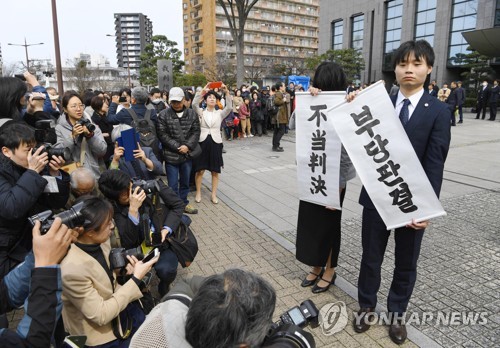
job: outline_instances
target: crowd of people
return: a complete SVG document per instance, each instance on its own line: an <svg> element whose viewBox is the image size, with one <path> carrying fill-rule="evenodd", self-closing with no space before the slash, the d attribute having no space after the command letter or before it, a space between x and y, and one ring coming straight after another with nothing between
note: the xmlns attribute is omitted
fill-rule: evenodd
<svg viewBox="0 0 500 348"><path fill-rule="evenodd" d="M280 82L268 88L246 87L232 90L222 83L213 89L209 83L195 91L174 87L167 93L155 88L148 92L143 86L117 92L89 91L82 96L72 90L59 97L56 90L42 88L31 74L25 73L26 82L13 78L0 78L0 200L4 202L0 214L0 292L2 313L24 304L25 315L17 332L0 329L0 347L61 345L65 335L84 335L88 347L154 346L160 342L166 346L184 347L260 346L269 330L276 300L276 293L265 280L254 274L240 270L231 270L203 279L195 277L187 283L179 281L170 289L177 275L178 257L166 241L182 225L190 225L188 215L199 211L188 199L191 182L195 184L195 204L202 201L202 180L205 170L211 173L211 203L218 204L217 189L223 162L223 142L265 135L272 129L272 151L284 152L281 141L295 107L295 93L301 87ZM450 125L455 125L455 111L461 124L465 93L458 81L439 89L434 81L424 90L434 63L434 50L425 40L405 42L395 51L393 66L397 80L389 93L395 109L435 192L439 196L450 139ZM341 244L341 210L300 200L297 226L296 259L312 268L300 283L316 294L327 291L335 282ZM364 187L358 200L363 207L362 228L362 254L358 284L359 311L353 326L357 333L368 331L373 314L381 281L381 267L390 234ZM407 335L403 319L416 281L418 256L427 221L414 222L395 230L395 267L386 308L397 316L388 329L390 337L397 345L405 342ZM325 91L346 91L347 102L355 100L357 92L348 81L341 65L324 61L316 70L309 92L315 97ZM355 176L355 169L343 146L339 162L339 191L341 205L349 182ZM488 103L494 121L499 88L496 80L491 88L486 81L479 92L477 119ZM155 308L148 283L153 268L159 280L158 293L165 300ZM160 244L161 252L148 261L141 261L139 255ZM0 327L7 327L5 315L0 323ZM411 132L417 123L420 132Z"/></svg>

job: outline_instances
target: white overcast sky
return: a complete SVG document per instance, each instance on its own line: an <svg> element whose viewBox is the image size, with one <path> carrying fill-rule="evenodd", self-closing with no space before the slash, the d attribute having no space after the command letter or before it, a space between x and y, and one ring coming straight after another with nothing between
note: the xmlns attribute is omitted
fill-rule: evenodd
<svg viewBox="0 0 500 348"><path fill-rule="evenodd" d="M72 59L80 53L99 53L108 58L112 66L116 66L116 49L114 37L106 37L106 34L115 34L114 19L114 13L143 13L153 22L153 35L166 35L169 39L177 42L179 50L183 51L183 45L182 0L57 0L57 10L61 55L61 59L64 65L67 59ZM23 44L25 36L28 44L44 42L44 45L28 47L29 59L51 59L55 64L54 38L53 34L51 4L51 0L2 0L2 5L0 25L0 39L1 49L4 65L17 61L25 61L25 52L24 47L7 45L8 43Z"/></svg>

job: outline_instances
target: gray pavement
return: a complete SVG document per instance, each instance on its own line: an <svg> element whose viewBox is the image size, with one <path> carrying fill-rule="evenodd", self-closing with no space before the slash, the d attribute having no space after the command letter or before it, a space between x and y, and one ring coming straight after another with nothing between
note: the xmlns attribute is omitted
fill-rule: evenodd
<svg viewBox="0 0 500 348"><path fill-rule="evenodd" d="M488 322L483 325L444 325L435 322L411 324L408 345L453 347L458 346L490 347L500 340L500 298L498 272L500 250L498 222L500 198L500 123L473 119L473 114L466 114L464 123L452 128L452 143L446 164L441 199L448 216L432 220L423 242L417 283L408 312L418 314L422 319L422 312L449 314L455 312L485 313ZM289 132L282 141L285 153L271 152L271 136L249 138L225 143L224 168L220 177L219 196L223 206L210 205L208 188L204 188L204 200L208 206L202 203L200 217L194 219L196 231L202 235L207 222L210 226L223 215L224 224L218 225L223 231L211 228L222 249L229 247L229 256L236 250L236 263L217 262L215 268L209 269L211 262L201 267L203 273L211 270L218 272L232 264L244 267L263 275L276 286L280 302L277 313L307 298L313 299L320 307L328 302L344 301L350 310L357 310L356 287L361 251L361 208L357 202L361 185L357 178L349 182L343 212L343 236L338 272L337 286L325 294L314 295L298 286L307 268L294 259L298 203L296 184L295 145L294 132ZM349 324L344 330L332 336L324 336L319 329L312 330L320 347L341 346L387 346L391 344L385 327L374 326L365 334L355 334ZM382 272L383 280L379 296L379 311L385 311L385 301L392 276L394 245L392 239L388 246ZM241 234L240 222L247 233L259 240L256 254L252 251L249 262L239 254L251 240L234 236L224 229L226 223L231 224L232 233ZM206 208L210 213L209 221L204 221ZM210 187L207 174L204 183ZM230 221L240 221L235 227ZM229 214L226 205L233 210ZM230 245L225 241L234 239Z"/></svg>

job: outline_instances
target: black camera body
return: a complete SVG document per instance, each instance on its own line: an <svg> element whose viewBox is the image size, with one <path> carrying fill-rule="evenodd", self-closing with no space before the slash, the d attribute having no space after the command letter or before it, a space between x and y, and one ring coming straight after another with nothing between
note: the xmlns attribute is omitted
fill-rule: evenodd
<svg viewBox="0 0 500 348"><path fill-rule="evenodd" d="M47 152L49 156L49 162L53 156L61 156L66 162L71 160L72 157L69 148L54 148L52 144L55 144L57 140L57 136L55 134L55 122L52 120L39 120L35 122L35 135L36 145L33 150L33 154L40 146L45 149L40 153Z"/></svg>
<svg viewBox="0 0 500 348"><path fill-rule="evenodd" d="M73 206L68 210L55 215L54 216L51 210L44 211L40 213L34 215L28 218L29 221L34 227L36 220L40 220L41 224L41 233L42 235L47 233L55 219L57 217L61 218L63 224L69 227L67 228L84 227L91 222L82 217L81 210L83 207L84 202L79 202Z"/></svg>
<svg viewBox="0 0 500 348"><path fill-rule="evenodd" d="M309 300L301 302L300 306L296 306L288 310L280 316L280 320L273 324L262 346L264 347L279 343L289 343L289 346L293 347L302 348L315 347L315 341L312 334L302 329L309 325L311 328L315 328L319 326L319 311L313 301Z"/></svg>
<svg viewBox="0 0 500 348"><path fill-rule="evenodd" d="M142 189L147 195L153 194L160 191L159 185L157 181L158 180L150 180L134 179L132 182L132 191L133 191L138 187Z"/></svg>
<svg viewBox="0 0 500 348"><path fill-rule="evenodd" d="M54 148L53 144L47 143L37 143L37 144L33 149L33 153L38 150L38 148L42 147L44 149L39 153L41 154L45 152L47 152L49 161L51 160L53 156L58 156L62 157L65 161L69 161L72 158L70 150L67 148Z"/></svg>
<svg viewBox="0 0 500 348"><path fill-rule="evenodd" d="M90 120L82 118L83 119L78 120L76 123L86 127L89 132L91 132L91 133L95 131L96 127Z"/></svg>
<svg viewBox="0 0 500 348"><path fill-rule="evenodd" d="M135 248L130 249L120 248L115 248L111 249L109 257L110 265L111 269L121 269L125 267L128 263L127 255L131 256L135 256L137 259L142 260L144 256L140 246Z"/></svg>

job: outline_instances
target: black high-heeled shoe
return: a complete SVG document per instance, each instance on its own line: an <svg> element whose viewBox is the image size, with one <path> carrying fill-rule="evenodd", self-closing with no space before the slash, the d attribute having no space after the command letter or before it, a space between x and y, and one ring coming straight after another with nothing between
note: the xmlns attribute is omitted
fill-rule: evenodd
<svg viewBox="0 0 500 348"><path fill-rule="evenodd" d="M307 277L303 279L302 283L301 284L302 287L308 287L314 285L318 279L319 278L321 278L324 272L324 268L322 268L319 274L316 274L312 272L309 272L309 274L312 274L316 276L317 277L312 280L308 280Z"/></svg>
<svg viewBox="0 0 500 348"><path fill-rule="evenodd" d="M315 293L321 293L327 291L332 284L335 284L336 276L337 278L337 273L335 272L331 280L329 281L321 277L320 280L322 280L327 283L328 283L328 285L324 287L320 287L316 282L316 285L312 288L312 292Z"/></svg>

